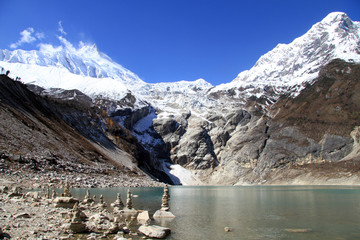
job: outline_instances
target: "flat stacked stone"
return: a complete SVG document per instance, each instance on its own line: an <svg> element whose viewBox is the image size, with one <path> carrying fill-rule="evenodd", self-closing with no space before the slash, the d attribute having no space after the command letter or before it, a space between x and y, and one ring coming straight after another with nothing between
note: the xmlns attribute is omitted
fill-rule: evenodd
<svg viewBox="0 0 360 240"><path fill-rule="evenodd" d="M130 189L128 189L127 194L126 207L121 210L120 212L121 214L130 215L135 215L137 214L137 210L132 207L132 199Z"/></svg>
<svg viewBox="0 0 360 240"><path fill-rule="evenodd" d="M175 218L175 215L168 210L170 210L169 203L170 196L168 187L166 184L164 188L164 193L162 197L162 202L161 209L156 211L153 216L153 218Z"/></svg>

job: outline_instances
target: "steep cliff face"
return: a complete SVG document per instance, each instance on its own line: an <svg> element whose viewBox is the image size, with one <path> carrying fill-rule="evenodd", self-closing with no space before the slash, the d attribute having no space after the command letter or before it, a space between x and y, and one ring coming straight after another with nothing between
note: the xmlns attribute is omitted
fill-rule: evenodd
<svg viewBox="0 0 360 240"><path fill-rule="evenodd" d="M359 87L359 64L349 63L342 60L334 60L321 69L319 76L310 84L295 98L284 97L271 107L268 117L254 118L244 127L234 132L225 145L225 149L218 158L221 164L213 173L211 179L218 183L254 183L269 182L273 181L271 172L281 171L292 167L325 164L328 170L332 168L335 172L338 166L333 164L344 159L360 160L360 156L354 152L358 143L356 131L360 119L357 113L360 106L358 97ZM284 182L290 180L283 177Z"/></svg>

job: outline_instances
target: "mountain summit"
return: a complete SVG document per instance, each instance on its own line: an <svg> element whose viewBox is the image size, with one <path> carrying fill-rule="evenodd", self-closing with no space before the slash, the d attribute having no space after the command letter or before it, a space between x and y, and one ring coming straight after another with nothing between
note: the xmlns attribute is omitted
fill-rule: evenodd
<svg viewBox="0 0 360 240"><path fill-rule="evenodd" d="M316 77L320 68L333 59L338 58L353 62L360 62L360 22L353 22L345 13L339 12L334 12L329 14L320 22L315 24L307 33L288 44L279 44L272 50L261 57L251 69L240 73L232 82L215 87L212 91L214 92L231 89L245 88L249 91L267 86L271 86L281 93L288 92L290 89L296 95L303 89L304 83L310 81ZM257 96L263 94L262 90Z"/></svg>

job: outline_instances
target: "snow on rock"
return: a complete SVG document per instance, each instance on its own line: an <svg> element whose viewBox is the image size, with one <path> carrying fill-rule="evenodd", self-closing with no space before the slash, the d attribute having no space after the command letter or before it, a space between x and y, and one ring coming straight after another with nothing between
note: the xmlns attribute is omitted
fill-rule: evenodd
<svg viewBox="0 0 360 240"><path fill-rule="evenodd" d="M187 169L186 169L180 165L176 164L171 165L173 164L166 163L164 162L162 166L163 167L163 171L169 176L176 185L189 185L187 186L196 185L203 185L203 182L193 174L193 172Z"/></svg>
<svg viewBox="0 0 360 240"><path fill-rule="evenodd" d="M203 184L191 171L186 169L180 165L176 164L171 166L170 174L177 177L182 185L201 185Z"/></svg>
<svg viewBox="0 0 360 240"><path fill-rule="evenodd" d="M64 38L58 37L62 45L55 47L49 44L40 44L40 50L26 51L19 49L12 51L4 50L0 50L0 65L11 72L11 76L19 76L26 83L32 83L45 88L77 89L92 97L99 96L114 100L120 100L130 91L142 88L146 83L141 80L137 75L113 61L106 55L100 52L96 45L87 45L81 42L78 49L75 47Z"/></svg>
<svg viewBox="0 0 360 240"><path fill-rule="evenodd" d="M46 66L32 65L20 63L16 63L0 62L0 66L1 66L10 71L10 76L15 78L15 76L21 76L21 80L25 83L30 83L38 85L44 88L59 88L71 90L72 89L77 89L90 96L91 97L99 96L100 95L105 98L118 99L122 99L127 94L129 90L124 83L116 79L108 78L104 78L100 79L91 77L74 74L65 69L52 66Z"/></svg>
<svg viewBox="0 0 360 240"><path fill-rule="evenodd" d="M331 13L320 22L315 24L307 33L288 44L279 44L272 50L261 57L251 69L241 72L232 82L217 86L210 91L213 92L222 91L234 88L263 88L266 86L273 86L276 88L282 88L288 91L292 86L295 91L294 95L297 95L304 86L304 83L316 78L320 68L333 59L340 58L349 61L360 62L360 22L352 22L345 13L339 12Z"/></svg>

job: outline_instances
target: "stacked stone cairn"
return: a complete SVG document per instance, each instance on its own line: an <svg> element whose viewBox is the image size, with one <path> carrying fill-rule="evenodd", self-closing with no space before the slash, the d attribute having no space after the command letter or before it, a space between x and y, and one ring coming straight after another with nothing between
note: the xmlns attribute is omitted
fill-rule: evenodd
<svg viewBox="0 0 360 240"><path fill-rule="evenodd" d="M111 203L111 207L113 207L113 212L117 213L121 211L124 207L124 205L121 199L121 197L120 193L117 193L117 200L116 198L115 202Z"/></svg>
<svg viewBox="0 0 360 240"><path fill-rule="evenodd" d="M73 198L70 192L70 185L67 180L64 187L64 192L65 193L61 194L61 197L57 197L51 202L53 202L55 207L69 208L73 208L75 204L79 202L79 200L75 198Z"/></svg>
<svg viewBox="0 0 360 240"><path fill-rule="evenodd" d="M162 197L162 202L161 209L156 211L154 215L153 216L154 219L160 219L162 220L167 219L171 219L175 218L175 214L174 216L170 211L169 202L170 197L169 190L167 185L165 185L164 188L164 193ZM171 233L171 230L168 228L155 225L148 225L147 223L141 226L140 225L139 231L146 236L152 238L164 238Z"/></svg>
<svg viewBox="0 0 360 240"><path fill-rule="evenodd" d="M68 181L66 181L65 184L64 189L64 193L61 195L64 197L72 197L71 193L70 192L70 185Z"/></svg>
<svg viewBox="0 0 360 240"><path fill-rule="evenodd" d="M98 206L100 209L104 209L108 206L107 205L104 201L104 199L103 195L100 195L99 197L99 201Z"/></svg>
<svg viewBox="0 0 360 240"><path fill-rule="evenodd" d="M169 203L170 196L169 194L169 190L167 185L165 185L164 189L164 193L162 197L162 202L161 209L156 211L154 215L153 214L153 218L175 218L175 215L168 210L170 210Z"/></svg>
<svg viewBox="0 0 360 240"><path fill-rule="evenodd" d="M74 233L81 233L86 232L88 231L85 223L86 215L79 209L78 204L79 203L76 203L73 208L72 211L71 216L72 214L71 222L65 225L64 227Z"/></svg>
<svg viewBox="0 0 360 240"><path fill-rule="evenodd" d="M164 238L170 233L170 229L154 225L149 225L151 221L148 211L138 211L133 208L132 197L130 190L127 191L127 198L125 208L119 193L115 202L110 205L115 209L113 213L108 212L106 208L102 209L93 204L93 200L90 196L90 192L87 191L83 201L81 201L81 206L79 206L79 201L71 196L70 189L70 185L67 181L64 187L64 191L60 196L56 197L56 193L50 191L50 188L46 188L44 197L39 196L39 192L28 192L22 201L29 201L33 198L32 206L42 206L47 202L53 202L56 207L69 209L59 209L50 212L58 212L63 218L64 223L59 222L57 230L70 235L74 234L89 233L88 239L99 239L104 238L109 239L125 239L124 235L137 236L139 235L133 230L136 225L136 218L141 225L138 229L144 235L151 238ZM165 185L162 199L162 203L159 215L163 218L175 217L169 210L169 189ZM22 197L21 189L15 187L9 196L14 197ZM0 239L6 238L10 238L9 234L2 232L0 227ZM102 194L99 199L99 205L106 207ZM31 218L32 215L25 213L20 213L19 216L25 218ZM0 190L5 194L8 190L0 186ZM108 235L116 235L113 238ZM49 198L52 195L54 199ZM155 213L154 218L157 218ZM80 239L85 239L85 237Z"/></svg>
<svg viewBox="0 0 360 240"><path fill-rule="evenodd" d="M121 210L120 213L124 215L135 215L137 214L137 210L132 207L132 199L130 189L128 189L127 194L126 207Z"/></svg>
<svg viewBox="0 0 360 240"><path fill-rule="evenodd" d="M90 205L94 203L94 201L90 196L90 192L88 189L87 191L83 201L82 202L83 205Z"/></svg>

